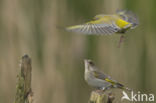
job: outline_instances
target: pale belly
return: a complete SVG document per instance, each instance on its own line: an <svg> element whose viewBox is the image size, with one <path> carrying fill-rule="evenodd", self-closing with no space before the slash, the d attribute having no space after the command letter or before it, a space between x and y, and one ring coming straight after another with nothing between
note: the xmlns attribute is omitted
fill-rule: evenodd
<svg viewBox="0 0 156 103"><path fill-rule="evenodd" d="M98 88L108 87L111 86L111 83L105 81L100 79L92 78L85 78L88 84L93 87Z"/></svg>

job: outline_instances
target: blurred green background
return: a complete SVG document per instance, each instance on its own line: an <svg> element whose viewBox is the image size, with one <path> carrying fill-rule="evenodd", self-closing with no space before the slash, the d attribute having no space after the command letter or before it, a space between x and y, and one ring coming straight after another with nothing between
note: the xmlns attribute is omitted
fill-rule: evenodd
<svg viewBox="0 0 156 103"><path fill-rule="evenodd" d="M83 59L92 59L96 64L103 71L122 83L131 88L142 93L156 93L155 72L156 74L156 28L156 8L155 10L156 0L1 0L0 3L0 103L12 103L14 100L15 92L16 76L19 71L20 57L26 53L32 58L33 75L32 86L34 94L34 103L87 103L92 88L87 85L83 78L84 72L84 68ZM59 26L64 27L76 24L80 24L91 19L96 15L101 13L108 14L114 13L118 9L126 9L131 10L137 14L140 20L140 25L135 29L127 32L125 41L120 48L117 47L120 35L104 36L94 36L82 35L65 31L57 27ZM120 91L117 95L122 93Z"/></svg>

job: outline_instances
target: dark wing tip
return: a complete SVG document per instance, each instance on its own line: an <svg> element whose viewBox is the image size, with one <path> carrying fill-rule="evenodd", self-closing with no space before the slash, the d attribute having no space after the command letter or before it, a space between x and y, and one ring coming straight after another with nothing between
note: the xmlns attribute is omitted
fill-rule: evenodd
<svg viewBox="0 0 156 103"><path fill-rule="evenodd" d="M119 83L116 83L117 87L119 88L123 88L125 86Z"/></svg>

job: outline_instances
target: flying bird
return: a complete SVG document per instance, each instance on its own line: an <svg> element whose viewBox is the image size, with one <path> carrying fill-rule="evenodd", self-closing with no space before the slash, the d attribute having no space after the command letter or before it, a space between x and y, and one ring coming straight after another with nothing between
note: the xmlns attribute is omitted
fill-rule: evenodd
<svg viewBox="0 0 156 103"><path fill-rule="evenodd" d="M75 32L84 34L93 35L111 35L116 33L118 34L120 33L121 35L119 44L120 43L123 41L124 37L124 35L128 30L133 29L139 24L137 16L131 11L125 10L118 10L115 14L109 15L103 14L97 15L93 18L94 19L86 23L78 25L70 26L65 29L68 31Z"/></svg>

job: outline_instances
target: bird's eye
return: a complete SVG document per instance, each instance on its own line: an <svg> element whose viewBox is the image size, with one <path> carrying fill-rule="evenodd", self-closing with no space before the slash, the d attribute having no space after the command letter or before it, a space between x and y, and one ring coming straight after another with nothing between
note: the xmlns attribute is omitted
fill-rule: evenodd
<svg viewBox="0 0 156 103"><path fill-rule="evenodd" d="M91 65L94 65L94 63L90 60L87 62Z"/></svg>

